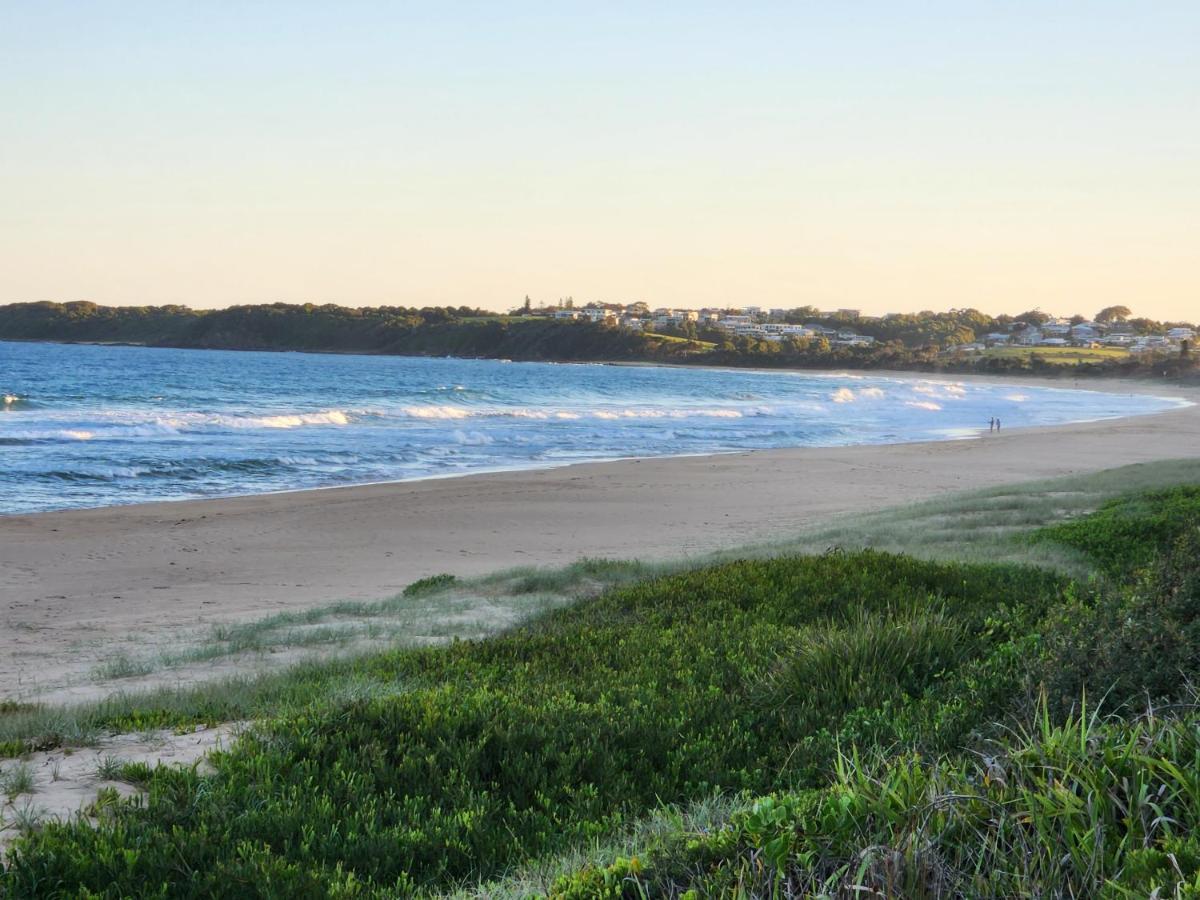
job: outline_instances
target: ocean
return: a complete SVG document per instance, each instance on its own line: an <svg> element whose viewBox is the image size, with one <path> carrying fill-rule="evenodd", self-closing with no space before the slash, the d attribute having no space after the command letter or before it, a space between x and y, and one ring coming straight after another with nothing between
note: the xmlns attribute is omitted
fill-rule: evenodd
<svg viewBox="0 0 1200 900"><path fill-rule="evenodd" d="M1187 405L1176 399L939 378L637 366L583 365L346 355L175 350L135 347L0 342L0 514L243 494L542 467L619 458L707 454L766 448L888 443L979 438L994 415L1008 429L1131 416Z"/></svg>

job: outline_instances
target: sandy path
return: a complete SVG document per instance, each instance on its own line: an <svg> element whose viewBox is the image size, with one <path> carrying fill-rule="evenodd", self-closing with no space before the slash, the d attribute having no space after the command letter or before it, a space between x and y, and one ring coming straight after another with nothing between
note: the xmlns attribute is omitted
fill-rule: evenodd
<svg viewBox="0 0 1200 900"><path fill-rule="evenodd" d="M100 656L99 650L133 640L151 648L203 623L246 619L346 598L376 598L393 594L418 577L441 572L471 575L524 564L559 565L583 556L665 558L783 536L837 514L870 510L954 491L1089 471L1132 463L1200 455L1200 406L1150 416L1066 427L1007 431L978 440L867 447L760 451L721 456L584 464L558 469L237 498L0 517L0 697L32 696L65 668ZM1105 390L1200 398L1200 390L1108 381Z"/></svg>
<svg viewBox="0 0 1200 900"><path fill-rule="evenodd" d="M20 768L27 772L32 782L30 790L14 796L0 796L0 856L18 835L22 818L40 821L56 820L65 821L86 810L96 799L100 789L111 788L124 797L140 792L128 783L106 779L102 767L105 762L143 763L152 767L163 764L187 767L203 759L209 752L230 746L244 726L240 723L230 723L212 728L197 726L182 734L161 730L140 734L112 735L89 747L34 752L21 760L0 760L0 774Z"/></svg>

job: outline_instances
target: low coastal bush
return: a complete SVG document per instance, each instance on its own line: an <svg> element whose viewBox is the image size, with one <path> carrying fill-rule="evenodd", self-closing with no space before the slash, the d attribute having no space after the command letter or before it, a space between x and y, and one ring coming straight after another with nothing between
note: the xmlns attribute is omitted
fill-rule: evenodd
<svg viewBox="0 0 1200 900"><path fill-rule="evenodd" d="M902 746L934 752L957 746L1020 688L1021 638L1062 598L1068 583L1056 575L1019 567L943 565L869 552L732 564L645 582L546 616L532 625L490 640L381 655L370 663L373 675L408 686L394 695L319 705L272 722L213 760L215 775L161 768L150 779L147 800L122 806L98 829L82 823L50 824L19 841L1 884L18 895L85 889L104 896L158 894L174 896L323 896L363 885L399 894L492 875L532 857L615 832L659 804L727 791L762 791L823 782L843 741ZM848 652L864 667L861 682L837 676L837 657ZM795 689L805 672L814 679L807 691Z"/></svg>
<svg viewBox="0 0 1200 900"><path fill-rule="evenodd" d="M1033 536L1033 540L1063 544L1085 553L1109 576L1125 582L1137 577L1138 572L1166 552L1183 536L1200 528L1200 486L1188 485L1165 490L1131 494L1105 503L1096 513L1038 530Z"/></svg>
<svg viewBox="0 0 1200 900"><path fill-rule="evenodd" d="M401 594L405 597L419 597L439 592L455 584L457 580L455 575L444 573L426 577L418 580L406 586Z"/></svg>
<svg viewBox="0 0 1200 900"><path fill-rule="evenodd" d="M1106 695L1111 706L1126 703L1146 705L1177 701L1188 685L1200 682L1200 529L1181 535L1166 554L1143 572L1136 583L1124 589L1083 595L1065 604L1051 616L1044 633L1044 654L1034 673L1046 687L1053 707L1060 712L1074 704L1083 691Z"/></svg>
<svg viewBox="0 0 1200 900"><path fill-rule="evenodd" d="M1182 487L1170 490L1141 493L1108 503L1094 514L1040 531L1037 539L1058 541L1088 553L1109 576L1124 585L1118 589L1078 592L1051 615L1044 630L1044 651L1033 675L1045 685L1052 707L1061 714L1085 692L1107 695L1109 706L1131 703L1151 704L1176 701L1187 685L1200 681L1200 487Z"/></svg>
<svg viewBox="0 0 1200 900"><path fill-rule="evenodd" d="M560 877L549 892L552 898L747 897L1106 897L1200 897L1200 714L1190 712L1180 718L1150 716L1133 721L1080 714L1054 726L1045 708L1030 728L1011 732L983 753L926 758L913 754L841 755L829 787L769 795L746 804L724 827L705 832L680 831L663 835L634 853Z"/></svg>
<svg viewBox="0 0 1200 900"><path fill-rule="evenodd" d="M745 807L708 829L665 829L641 848L544 882L541 890L561 897L846 896L1200 896L1200 720L1187 684L1200 673L1200 488L1130 497L1037 536L1095 556L1110 576L1087 585L1032 567L935 563L872 551L730 563L631 583L491 639L384 653L307 672L309 704L290 706L212 760L212 774L167 767L119 771L147 791L141 800L108 796L94 810L99 824L47 822L16 840L0 877L0 896L336 897L429 894L486 882L487 896L504 895L506 874L635 833L660 810L711 798ZM334 674L377 687L364 692L319 690ZM1123 719L1076 712L1088 696ZM122 716L155 721L167 711L122 707ZM1005 729L1023 716L1033 726Z"/></svg>

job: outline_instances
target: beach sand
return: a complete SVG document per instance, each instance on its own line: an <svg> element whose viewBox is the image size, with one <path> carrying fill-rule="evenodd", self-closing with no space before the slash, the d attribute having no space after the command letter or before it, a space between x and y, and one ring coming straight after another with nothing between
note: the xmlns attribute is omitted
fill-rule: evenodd
<svg viewBox="0 0 1200 900"><path fill-rule="evenodd" d="M522 565L560 565L586 557L663 559L785 537L840 514L868 511L958 491L1200 454L1200 406L1160 414L1051 428L1007 430L975 440L841 448L810 448L574 465L564 468L232 498L0 517L0 697L36 696L60 675L130 639L155 645L178 631L207 623L241 621L344 599L380 598L395 594L417 578L445 571L464 577ZM1200 401L1200 390L1131 382L1103 382L1108 392L1151 393Z"/></svg>

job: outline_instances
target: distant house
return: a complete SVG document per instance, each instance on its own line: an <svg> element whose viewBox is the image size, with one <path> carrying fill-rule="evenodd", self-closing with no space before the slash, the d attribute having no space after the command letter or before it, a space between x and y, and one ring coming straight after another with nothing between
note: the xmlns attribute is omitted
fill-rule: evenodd
<svg viewBox="0 0 1200 900"><path fill-rule="evenodd" d="M757 337L762 336L766 333L760 325L753 323L734 325L734 333L739 336Z"/></svg>
<svg viewBox="0 0 1200 900"><path fill-rule="evenodd" d="M751 326L753 323L752 317L748 315L730 315L720 318L717 324L721 329L732 332L736 332L740 328Z"/></svg>
<svg viewBox="0 0 1200 900"><path fill-rule="evenodd" d="M579 314L576 310L568 308L559 309L554 312L554 319L571 320L579 319Z"/></svg>
<svg viewBox="0 0 1200 900"><path fill-rule="evenodd" d="M1026 328L1015 336L1015 343L1022 346L1036 346L1042 343L1043 339L1043 334L1041 330L1037 328Z"/></svg>
<svg viewBox="0 0 1200 900"><path fill-rule="evenodd" d="M834 343L846 346L868 346L873 345L875 341L874 337L868 336L860 335L848 330L842 330L837 333Z"/></svg>
<svg viewBox="0 0 1200 900"><path fill-rule="evenodd" d="M1008 333L998 332L986 334L983 341L986 347L1007 345L1010 341L1011 337Z"/></svg>
<svg viewBox="0 0 1200 900"><path fill-rule="evenodd" d="M803 325L786 324L782 326L781 334L797 337L811 337L814 333Z"/></svg>
<svg viewBox="0 0 1200 900"><path fill-rule="evenodd" d="M819 323L812 322L804 324L806 328L815 334L831 338L837 336L837 329L825 326Z"/></svg>
<svg viewBox="0 0 1200 900"><path fill-rule="evenodd" d="M656 326L666 326L683 327L686 323L697 321L699 313L694 310L678 310L676 311L666 311L656 314L653 320Z"/></svg>
<svg viewBox="0 0 1200 900"><path fill-rule="evenodd" d="M1175 341L1190 340L1194 340L1195 336L1195 332L1192 328L1184 327L1177 327L1167 330L1166 337L1170 340Z"/></svg>
<svg viewBox="0 0 1200 900"><path fill-rule="evenodd" d="M601 323L615 318L614 313L610 310L600 307L594 307L588 306L579 311L580 317L594 323Z"/></svg>

